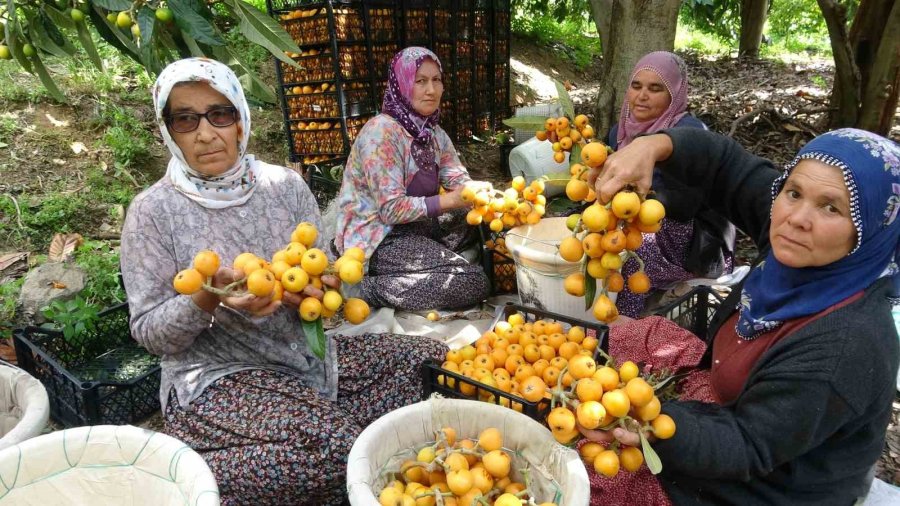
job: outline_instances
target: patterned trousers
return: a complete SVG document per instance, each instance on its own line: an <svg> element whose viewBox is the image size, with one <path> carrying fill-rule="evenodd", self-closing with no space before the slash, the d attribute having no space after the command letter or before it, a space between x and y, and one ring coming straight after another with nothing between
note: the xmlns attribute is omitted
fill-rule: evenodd
<svg viewBox="0 0 900 506"><path fill-rule="evenodd" d="M471 264L456 252L461 251L473 244L477 234L475 228L466 224L464 212L449 212L435 219L425 220L395 226L374 252L369 262L369 271L361 283L364 299L375 307L389 307L405 310L451 309L472 306L487 298L489 289L488 280L481 266L477 264Z"/></svg>
<svg viewBox="0 0 900 506"><path fill-rule="evenodd" d="M294 376L263 369L241 371L219 379L205 390L186 410L180 407L172 391L165 414L165 432L183 441L203 456L216 477L223 505L346 505L346 463L351 447L363 428L385 413L423 399L419 365L427 359L443 360L447 350L445 344L426 338L389 334L336 337L339 381L337 402L327 400Z"/></svg>

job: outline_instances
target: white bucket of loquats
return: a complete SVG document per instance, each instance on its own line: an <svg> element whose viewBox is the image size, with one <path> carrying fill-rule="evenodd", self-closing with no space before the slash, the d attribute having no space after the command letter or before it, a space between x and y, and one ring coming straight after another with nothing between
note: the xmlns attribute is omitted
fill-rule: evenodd
<svg viewBox="0 0 900 506"><path fill-rule="evenodd" d="M349 499L353 506L453 505L462 506L520 506L524 504L546 506L588 506L590 492L587 474L577 452L556 442L546 428L529 417L504 407L482 402L433 397L428 400L392 411L369 425L355 442L349 456L347 471Z"/></svg>

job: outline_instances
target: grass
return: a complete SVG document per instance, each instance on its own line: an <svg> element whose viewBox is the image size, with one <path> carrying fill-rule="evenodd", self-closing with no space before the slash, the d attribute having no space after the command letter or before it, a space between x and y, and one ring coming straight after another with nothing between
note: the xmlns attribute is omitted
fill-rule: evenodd
<svg viewBox="0 0 900 506"><path fill-rule="evenodd" d="M569 20L559 22L549 14L530 18L525 16L514 16L512 23L512 32L518 35L533 40L542 45L558 49L562 56L574 63L578 68L583 69L589 66L594 59L601 53L600 40L592 21L586 20L580 22Z"/></svg>

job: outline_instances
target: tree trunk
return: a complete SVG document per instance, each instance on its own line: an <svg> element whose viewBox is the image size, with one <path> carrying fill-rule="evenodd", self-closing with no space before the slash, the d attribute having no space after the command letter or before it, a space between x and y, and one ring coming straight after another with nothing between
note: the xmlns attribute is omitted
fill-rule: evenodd
<svg viewBox="0 0 900 506"><path fill-rule="evenodd" d="M612 0L612 8L609 12L610 26L609 44L605 47L601 68L600 90L597 101L595 124L604 141L612 124L617 118L633 67L642 56L650 52L660 50L671 51L674 46L675 33L681 0ZM592 9L592 13L596 15L596 10ZM599 29L599 20L595 19Z"/></svg>
<svg viewBox="0 0 900 506"><path fill-rule="evenodd" d="M607 50L610 38L611 16L613 0L589 0L592 17L601 40L601 49L604 54Z"/></svg>
<svg viewBox="0 0 900 506"><path fill-rule="evenodd" d="M852 27L848 36L847 29L846 8L832 0L817 0L825 18L829 30L835 62L835 79L831 97L832 113L829 119L829 126L833 128L852 126L887 135L891 127L900 94L900 3L896 0L862 0L855 15Z"/></svg>
<svg viewBox="0 0 900 506"><path fill-rule="evenodd" d="M847 33L847 16L846 7L832 0L816 0L823 14L829 32L835 65L835 72L834 83L830 101L831 105L835 109L830 116L830 126L834 127L847 126L856 126L861 93L861 77Z"/></svg>
<svg viewBox="0 0 900 506"><path fill-rule="evenodd" d="M768 4L768 0L742 0L740 14L741 20L739 46L739 57L757 58L762 40L763 30L767 16Z"/></svg>
<svg viewBox="0 0 900 506"><path fill-rule="evenodd" d="M851 40L854 45L857 64L860 69L862 78L861 82L862 100L856 127L887 135L894 117L900 89L900 2L893 0L881 0L861 5L851 30ZM865 12L861 9L864 5L868 8Z"/></svg>

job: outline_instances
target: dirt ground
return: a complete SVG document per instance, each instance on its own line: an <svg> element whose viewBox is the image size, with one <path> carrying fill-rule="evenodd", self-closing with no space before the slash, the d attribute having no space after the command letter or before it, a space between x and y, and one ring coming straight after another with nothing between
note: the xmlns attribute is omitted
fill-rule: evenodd
<svg viewBox="0 0 900 506"><path fill-rule="evenodd" d="M689 97L692 111L713 130L732 135L759 155L784 163L809 139L826 129L822 123L833 72L831 61L807 59L795 62L735 60L729 57L708 57L693 53L683 53L690 69L692 91ZM9 138L0 163L0 193L15 196L44 194L50 191L91 192L85 182L85 171L99 165L112 174L115 169L110 151L100 146L105 127L100 123L97 98L81 95L68 105L7 102L0 105L0 116L11 117L22 127ZM514 38L511 48L513 63L512 106L522 106L549 99L544 90L534 87L533 83L546 83L546 75L568 81L576 87L573 95L578 111L591 115L591 98L597 86L599 63L579 71L552 51ZM254 136L250 152L263 153L268 162L285 162L287 154L281 112L273 107L253 110ZM159 178L164 172L168 156L152 121L152 110L148 101L118 104L132 111L156 138L151 154L129 170L138 185L145 185ZM508 178L501 172L500 147L487 143L473 142L457 146L473 177L503 185ZM900 486L900 400L895 401L884 453L878 465L877 477ZM92 227L79 231L87 237L110 237L109 224L115 231L120 224L107 222L109 214L100 209ZM738 256L745 262L753 257L753 245L745 238L740 242ZM161 428L160 417L154 417L143 424L155 429ZM0 236L0 252L15 249ZM896 121L892 136L900 140L900 121Z"/></svg>

